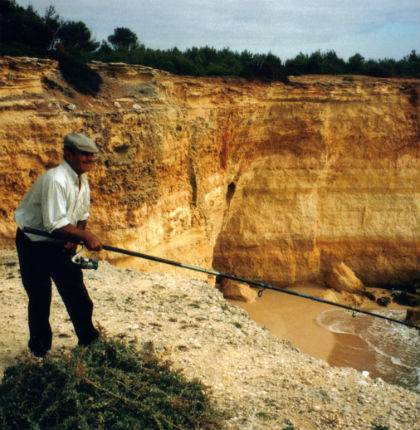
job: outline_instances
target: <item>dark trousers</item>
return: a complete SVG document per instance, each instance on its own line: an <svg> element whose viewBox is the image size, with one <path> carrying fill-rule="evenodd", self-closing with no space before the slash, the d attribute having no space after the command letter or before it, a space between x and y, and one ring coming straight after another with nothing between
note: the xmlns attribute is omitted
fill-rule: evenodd
<svg viewBox="0 0 420 430"><path fill-rule="evenodd" d="M29 299L28 308L28 318L30 337L28 347L36 356L43 356L51 348L52 340L52 333L49 321L51 298L51 280L53 280L64 303L72 322L79 341L79 345L87 345L98 338L98 333L92 323L93 304L84 285L82 269L71 263L71 255L64 250L62 245L44 241L40 242L31 241L25 234L18 229L16 236L16 246L19 259L22 282Z"/></svg>

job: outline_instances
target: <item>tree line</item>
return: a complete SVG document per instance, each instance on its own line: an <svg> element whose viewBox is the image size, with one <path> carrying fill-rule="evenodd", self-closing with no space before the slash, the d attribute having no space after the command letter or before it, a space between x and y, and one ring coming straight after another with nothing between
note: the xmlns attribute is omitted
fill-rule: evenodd
<svg viewBox="0 0 420 430"><path fill-rule="evenodd" d="M315 74L360 74L383 77L420 77L420 55L413 51L399 60L387 58L378 60L366 59L357 52L346 61L341 58L332 50L325 52L317 51L310 54L299 53L295 58L284 61L272 53L258 54L247 51L236 52L226 48L219 50L212 47L194 47L181 51L177 47L164 50L148 48L138 40L137 36L132 30L122 27L115 28L113 33L106 40L99 42L94 39L90 30L83 21L71 21L62 19L51 5L42 16L34 10L32 6L24 7L18 5L15 0L0 0L0 55L21 56L32 56L57 59L67 64L68 69L74 62L80 65L92 60L107 62L123 62L131 64L139 64L164 70L177 74L197 76L238 76L250 79L260 79L270 81L287 81L288 75Z"/></svg>

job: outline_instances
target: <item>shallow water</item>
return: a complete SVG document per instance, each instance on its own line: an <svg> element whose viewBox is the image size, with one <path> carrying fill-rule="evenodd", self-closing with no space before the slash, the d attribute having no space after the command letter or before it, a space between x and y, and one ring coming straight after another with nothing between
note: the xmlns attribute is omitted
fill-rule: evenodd
<svg viewBox="0 0 420 430"><path fill-rule="evenodd" d="M343 356L348 355L352 360L353 367L368 371L372 377L380 377L386 381L420 392L420 335L418 330L383 320L359 314L355 318L351 312L339 309L325 310L317 316L315 320L320 326L336 334L338 344L335 348L340 350L339 354L332 352L330 364L335 365L342 365ZM379 311L374 311L383 315L402 320L405 318L405 311L399 310L389 310ZM367 354L371 358L367 360L360 359ZM348 343L349 335L353 338Z"/></svg>
<svg viewBox="0 0 420 430"><path fill-rule="evenodd" d="M415 329L361 314L353 316L352 312L297 297L277 293L273 291L265 291L262 297L251 303L232 302L246 310L254 321L264 326L273 334L282 339L288 340L302 352L324 360L333 366L354 368L360 371L367 371L372 378L381 378L387 382L405 387L420 392L420 332ZM406 313L405 309L393 310L375 309L374 313L380 313L404 321ZM296 288L296 291L316 296L325 290L315 287Z"/></svg>

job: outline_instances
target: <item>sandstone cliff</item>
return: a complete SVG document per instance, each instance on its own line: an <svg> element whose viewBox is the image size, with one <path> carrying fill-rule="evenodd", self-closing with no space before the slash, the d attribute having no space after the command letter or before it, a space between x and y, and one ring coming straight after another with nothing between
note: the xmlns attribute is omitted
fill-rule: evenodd
<svg viewBox="0 0 420 430"><path fill-rule="evenodd" d="M95 138L102 150L98 167L91 177L93 196L91 224L111 244L235 273L275 283L288 283L319 279L332 264L343 261L366 283L405 281L414 276L420 265L420 81L353 77L316 76L292 78L290 85L257 83L236 79L200 79L176 76L139 66L93 63L92 67L100 73L104 81L101 92L95 97L80 95L64 82L55 61L2 57L0 63L0 237L3 246L11 246L14 233L13 211L27 188L44 169L60 162L62 136L71 131L83 131ZM137 260L136 264L146 268L147 264Z"/></svg>

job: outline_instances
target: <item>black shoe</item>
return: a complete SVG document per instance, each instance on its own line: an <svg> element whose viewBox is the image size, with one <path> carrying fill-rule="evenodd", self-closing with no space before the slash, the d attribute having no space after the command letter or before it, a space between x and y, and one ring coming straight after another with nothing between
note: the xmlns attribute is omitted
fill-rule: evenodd
<svg viewBox="0 0 420 430"><path fill-rule="evenodd" d="M82 339L84 340L79 340L78 344L79 346L83 346L85 347L90 345L99 339L99 337L100 337L98 332L94 332L89 338Z"/></svg>

